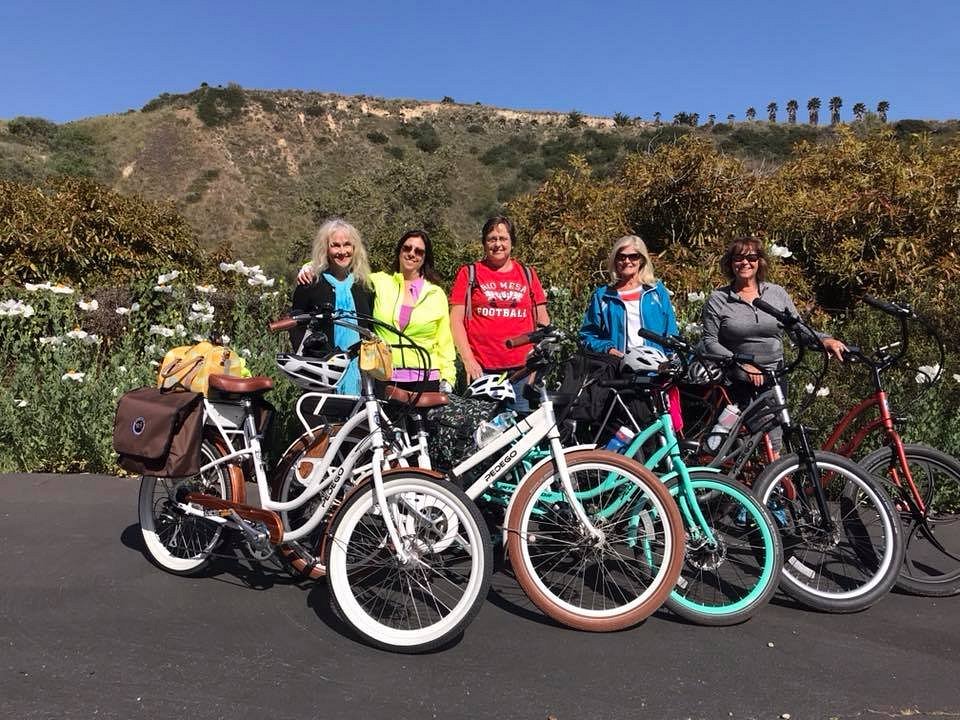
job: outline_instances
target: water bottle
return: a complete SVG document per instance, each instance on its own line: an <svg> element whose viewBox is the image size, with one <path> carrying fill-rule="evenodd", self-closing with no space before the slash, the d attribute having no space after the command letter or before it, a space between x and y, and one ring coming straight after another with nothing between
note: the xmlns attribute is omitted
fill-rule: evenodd
<svg viewBox="0 0 960 720"><path fill-rule="evenodd" d="M497 415L488 421L481 422L476 431L474 436L475 442L478 448L482 448L498 437L503 432L515 423L516 414L512 411L507 411Z"/></svg>
<svg viewBox="0 0 960 720"><path fill-rule="evenodd" d="M740 415L740 410L736 405L728 404L723 409L719 415L716 423L711 429L705 439L705 445L712 452L717 451L723 443L727 435L738 420Z"/></svg>
<svg viewBox="0 0 960 720"><path fill-rule="evenodd" d="M621 426L610 440L606 443L605 449L615 452L621 452L630 442L635 437L635 432L626 426Z"/></svg>

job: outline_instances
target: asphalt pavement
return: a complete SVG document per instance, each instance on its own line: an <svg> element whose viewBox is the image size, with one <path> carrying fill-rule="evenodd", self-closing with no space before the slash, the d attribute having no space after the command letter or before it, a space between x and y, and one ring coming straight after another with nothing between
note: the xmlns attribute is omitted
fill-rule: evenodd
<svg viewBox="0 0 960 720"><path fill-rule="evenodd" d="M277 572L224 560L210 578L186 579L163 573L144 558L137 520L137 483L133 479L93 475L34 475L0 475L0 720L116 718L262 719L351 718L388 719L425 718L601 720L607 718L815 718L960 717L960 597L932 600L893 593L869 611L839 617L805 610L781 595L749 622L733 628L698 628L661 611L636 628L613 634L588 634L555 626L527 602L509 577L498 573L489 600L461 639L445 650L422 656L400 656L372 649L350 637L329 610L325 583L297 583Z"/></svg>

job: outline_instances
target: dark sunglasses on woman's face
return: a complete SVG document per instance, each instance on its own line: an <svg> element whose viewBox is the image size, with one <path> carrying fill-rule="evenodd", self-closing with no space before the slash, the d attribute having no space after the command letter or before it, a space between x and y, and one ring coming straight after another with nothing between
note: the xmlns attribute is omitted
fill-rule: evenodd
<svg viewBox="0 0 960 720"><path fill-rule="evenodd" d="M746 261L750 263L757 263L761 256L757 253L743 253L739 254L732 255L732 262L739 262Z"/></svg>
<svg viewBox="0 0 960 720"><path fill-rule="evenodd" d="M638 262L642 261L643 257L642 253L617 253L615 257L616 262L620 263L621 262L631 261L632 262Z"/></svg>
<svg viewBox="0 0 960 720"><path fill-rule="evenodd" d="M401 253L408 254L412 254L419 258L424 257L425 253L425 249L420 247L405 244L401 248Z"/></svg>

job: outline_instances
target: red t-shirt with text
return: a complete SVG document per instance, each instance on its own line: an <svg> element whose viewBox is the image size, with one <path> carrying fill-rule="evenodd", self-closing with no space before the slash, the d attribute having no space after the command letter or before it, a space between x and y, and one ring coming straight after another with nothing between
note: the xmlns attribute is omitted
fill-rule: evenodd
<svg viewBox="0 0 960 720"><path fill-rule="evenodd" d="M535 326L534 305L546 304L546 296L535 271L530 267L532 288L528 288L526 274L518 262L512 260L510 269L505 272L495 271L482 262L474 264L476 275L471 297L471 316L465 319L466 332L471 349L477 362L485 369L512 368L522 366L530 345L510 349L505 346L505 340L532 331ZM463 265L458 271L450 293L450 304L465 306L468 278L468 267Z"/></svg>

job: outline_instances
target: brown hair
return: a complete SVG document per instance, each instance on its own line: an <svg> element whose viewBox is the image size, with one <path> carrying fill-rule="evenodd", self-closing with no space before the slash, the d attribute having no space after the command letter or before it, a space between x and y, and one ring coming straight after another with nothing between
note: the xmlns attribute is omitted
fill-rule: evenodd
<svg viewBox="0 0 960 720"><path fill-rule="evenodd" d="M514 228L512 221L505 216L498 215L488 218L484 224L481 233L481 241L484 242L487 236L497 225L502 224L506 226L511 242L512 246L516 246L516 240Z"/></svg>
<svg viewBox="0 0 960 720"><path fill-rule="evenodd" d="M766 280L768 265L762 241L754 237L744 236L735 239L729 244L720 260L721 270L731 282L735 278L732 264L734 255L754 252L759 255L757 273L757 281L762 282Z"/></svg>
<svg viewBox="0 0 960 720"><path fill-rule="evenodd" d="M423 241L425 253L420 270L420 275L435 284L439 284L441 280L434 267L434 257L433 253L432 242L425 230L419 229L413 229L406 232L401 236L395 247L392 269L394 273L400 272L400 267L399 256L402 248L408 239L417 237Z"/></svg>

